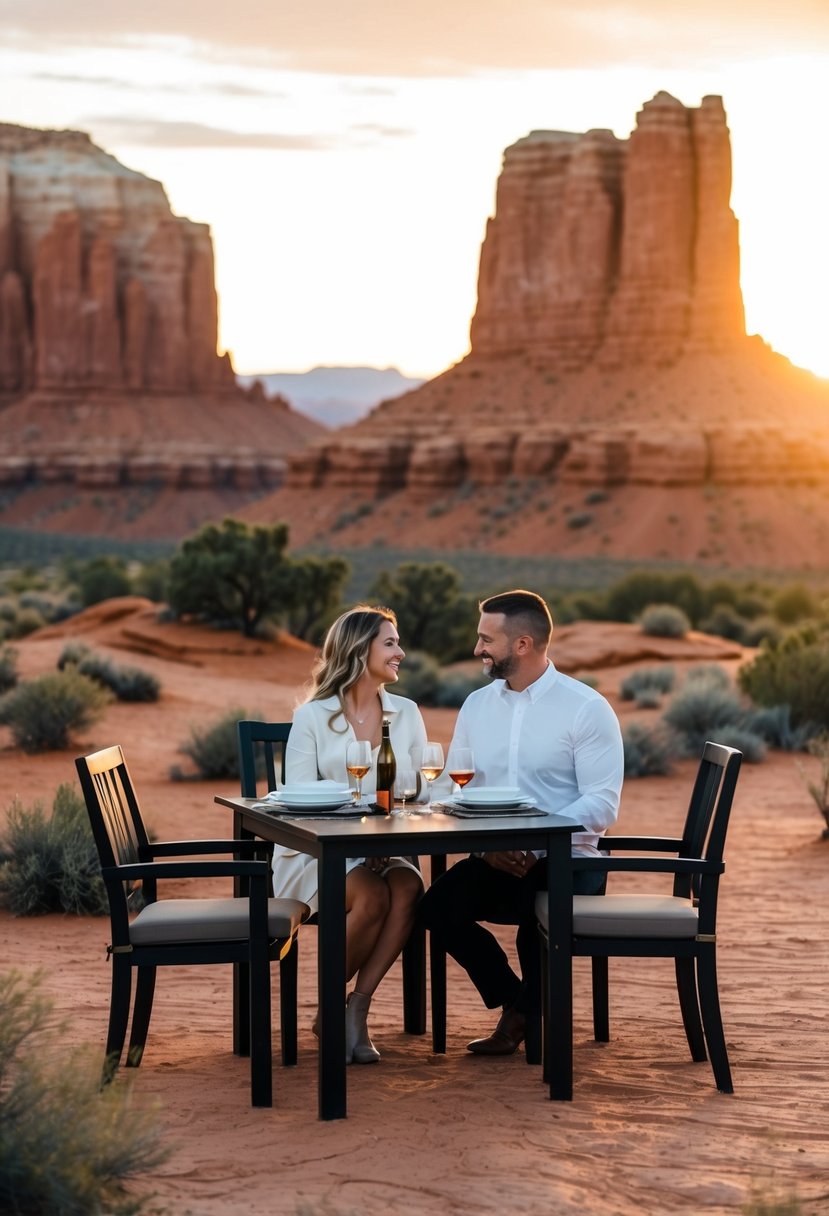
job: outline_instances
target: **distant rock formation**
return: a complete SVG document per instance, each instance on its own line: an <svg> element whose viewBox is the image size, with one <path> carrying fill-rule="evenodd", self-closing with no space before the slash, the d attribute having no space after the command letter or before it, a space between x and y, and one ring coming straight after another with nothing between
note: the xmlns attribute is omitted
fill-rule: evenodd
<svg viewBox="0 0 829 1216"><path fill-rule="evenodd" d="M610 131L592 130L583 135L537 130L506 150L494 218L489 221L481 256L477 309L472 324L472 352L496 356L525 351L553 358L561 368L578 368L595 359L604 366L672 360L688 349L721 350L746 336L739 280L738 224L729 206L731 175L729 138L721 98L705 97L699 109L689 109L663 91L644 106L629 141L618 140Z"/></svg>
<svg viewBox="0 0 829 1216"><path fill-rule="evenodd" d="M496 487L508 479L589 486L788 483L829 473L829 388L769 349L758 337L747 337L739 276L738 223L730 207L731 145L721 98L708 96L694 109L661 92L644 106L628 141L602 129L580 134L537 130L508 148L481 252L477 307L471 326L471 355L441 376L291 458L287 485L296 490L341 487L345 470L361 469L360 490L369 497L404 487L426 504L463 482Z"/></svg>
<svg viewBox="0 0 829 1216"><path fill-rule="evenodd" d="M173 215L162 185L122 165L81 132L40 130L0 123L0 482L39 479L108 484L159 476L168 483L274 486L280 480L286 455L323 429L291 411L284 399L267 401L261 393L239 390L229 356L217 354L217 310L212 243L208 226ZM250 471L257 451L263 454L255 472Z"/></svg>

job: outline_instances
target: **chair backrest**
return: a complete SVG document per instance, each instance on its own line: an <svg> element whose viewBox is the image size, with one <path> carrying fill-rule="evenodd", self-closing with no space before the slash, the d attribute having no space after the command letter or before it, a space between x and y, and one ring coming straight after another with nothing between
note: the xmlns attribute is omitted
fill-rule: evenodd
<svg viewBox="0 0 829 1216"><path fill-rule="evenodd" d="M140 889L144 902L151 902L156 898L155 883L122 882L114 871L118 866L136 863L142 860L142 849L148 845L148 838L121 746L114 746L83 757L77 758L75 762L97 849L109 900L113 926L113 941L128 940L128 912L136 897L129 898Z"/></svg>
<svg viewBox="0 0 829 1216"><path fill-rule="evenodd" d="M684 857L703 857L711 861L722 861L725 840L736 783L743 754L734 748L708 741L705 745L692 791L679 854ZM701 880L695 875L692 883L690 874L677 874L674 883L674 894L688 897L691 893L698 897Z"/></svg>
<svg viewBox="0 0 829 1216"><path fill-rule="evenodd" d="M242 797L254 798L258 796L257 783L257 774L264 771L268 791L278 788L279 781L285 782L285 748L291 728L291 722L275 723L247 720L237 722L237 729L241 793Z"/></svg>

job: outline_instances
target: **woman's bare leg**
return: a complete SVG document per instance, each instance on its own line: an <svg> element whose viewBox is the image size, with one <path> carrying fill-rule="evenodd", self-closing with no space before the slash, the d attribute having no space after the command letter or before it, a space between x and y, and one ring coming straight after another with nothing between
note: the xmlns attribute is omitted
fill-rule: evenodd
<svg viewBox="0 0 829 1216"><path fill-rule="evenodd" d="M391 908L391 891L385 879L362 866L358 866L346 874L346 978L349 982L375 950Z"/></svg>
<svg viewBox="0 0 829 1216"><path fill-rule="evenodd" d="M423 889L421 878L413 871L404 867L392 868L381 881L386 885L390 898L387 914L372 949L366 953L358 971L355 989L370 997L403 948L411 932L415 916L415 909Z"/></svg>

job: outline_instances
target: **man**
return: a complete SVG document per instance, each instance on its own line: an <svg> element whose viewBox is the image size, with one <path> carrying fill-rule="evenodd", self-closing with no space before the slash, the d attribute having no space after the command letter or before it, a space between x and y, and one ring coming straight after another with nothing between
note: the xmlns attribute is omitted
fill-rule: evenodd
<svg viewBox="0 0 829 1216"><path fill-rule="evenodd" d="M618 719L605 698L585 684L557 671L547 655L553 625L546 601L530 591L515 590L483 600L475 652L493 683L469 696L460 711L451 745L472 747L476 762L474 785L515 785L544 809L565 816L586 829L573 835L573 854L597 854L596 840L616 820L624 769L623 748ZM539 947L534 909L536 892L546 888L546 867L535 854L512 850L474 855L456 864L427 891L420 904L421 919L445 950L465 968L487 1007L503 1009L493 1034L468 1044L469 1051L482 1055L511 1055L524 1039L529 994L538 993ZM499 943L480 921L518 925L516 945L523 978L517 977ZM582 894L596 894L603 880L601 873L575 872L573 889Z"/></svg>

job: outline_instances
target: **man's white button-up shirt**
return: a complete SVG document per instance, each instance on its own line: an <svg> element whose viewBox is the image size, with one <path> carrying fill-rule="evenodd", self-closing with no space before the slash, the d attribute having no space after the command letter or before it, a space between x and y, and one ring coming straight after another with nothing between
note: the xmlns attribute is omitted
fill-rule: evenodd
<svg viewBox="0 0 829 1216"><path fill-rule="evenodd" d="M471 694L460 709L452 745L472 747L477 771L471 786L517 786L526 795L535 798L539 806L582 824L587 831L573 835L573 853L596 854L596 840L617 818L624 768L623 744L618 719L606 699L589 686L562 673L550 662L543 676L521 692L512 691L502 679Z"/></svg>

